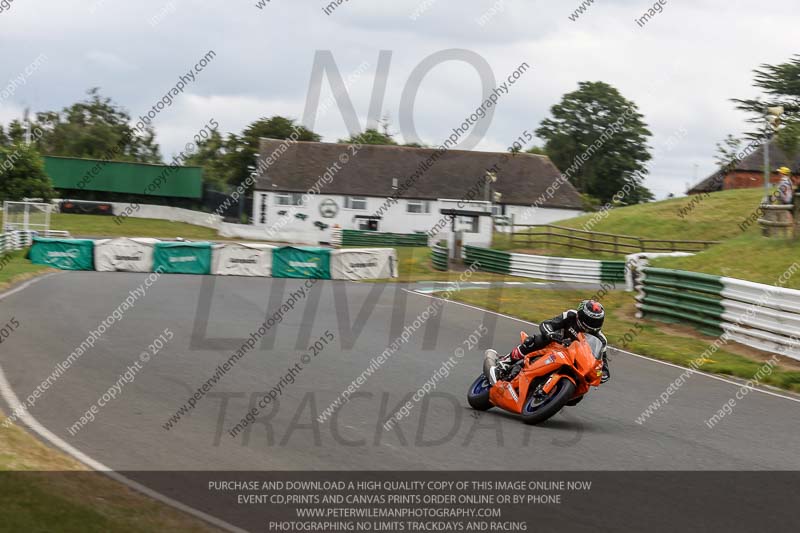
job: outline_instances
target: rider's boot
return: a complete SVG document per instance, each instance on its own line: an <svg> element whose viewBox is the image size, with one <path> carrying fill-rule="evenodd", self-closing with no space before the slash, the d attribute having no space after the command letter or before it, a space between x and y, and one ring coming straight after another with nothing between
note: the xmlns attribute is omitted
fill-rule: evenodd
<svg viewBox="0 0 800 533"><path fill-rule="evenodd" d="M605 383L610 380L610 372L609 368L607 355L604 354L602 358L602 368L601 383Z"/></svg>

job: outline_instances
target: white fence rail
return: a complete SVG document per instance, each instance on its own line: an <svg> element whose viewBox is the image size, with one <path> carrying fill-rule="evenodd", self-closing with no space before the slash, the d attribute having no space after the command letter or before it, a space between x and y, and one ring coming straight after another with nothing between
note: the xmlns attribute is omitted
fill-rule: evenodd
<svg viewBox="0 0 800 533"><path fill-rule="evenodd" d="M71 234L67 231L53 230L40 231L42 232L32 231L13 231L0 234L0 255L25 248L31 245L34 236L40 236L48 238L69 238Z"/></svg>

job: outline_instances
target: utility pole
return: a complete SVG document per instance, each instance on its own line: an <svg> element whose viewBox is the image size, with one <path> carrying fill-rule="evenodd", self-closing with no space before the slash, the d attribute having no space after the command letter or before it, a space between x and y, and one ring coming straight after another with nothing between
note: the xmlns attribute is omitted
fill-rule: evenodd
<svg viewBox="0 0 800 533"><path fill-rule="evenodd" d="M777 130L781 122L781 117L784 112L784 107L778 106L776 107L767 107L765 111L765 129L764 154L764 170L765 204L769 201L771 169L770 168L770 150L772 134Z"/></svg>
<svg viewBox="0 0 800 533"><path fill-rule="evenodd" d="M30 146L31 142L31 125L29 117L29 108L25 107L23 120L25 124L25 140L26 146Z"/></svg>

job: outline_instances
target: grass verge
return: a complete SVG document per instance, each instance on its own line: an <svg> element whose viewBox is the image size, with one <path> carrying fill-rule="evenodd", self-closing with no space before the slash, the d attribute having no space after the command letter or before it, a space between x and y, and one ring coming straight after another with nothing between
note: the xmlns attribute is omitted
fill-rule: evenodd
<svg viewBox="0 0 800 533"><path fill-rule="evenodd" d="M430 248L424 247L396 247L399 272L399 279L364 280L370 282L402 282L437 281L459 281L460 271L441 271L434 269L431 261ZM477 271L472 273L466 281L525 281L531 278L504 275Z"/></svg>
<svg viewBox="0 0 800 533"><path fill-rule="evenodd" d="M755 227L738 237L724 242L696 255L679 258L663 258L652 260L652 266L692 271L724 276L772 285L785 273L796 273L800 268L800 240L784 239L768 239L761 236ZM800 276L790 275L782 287L800 289Z"/></svg>
<svg viewBox="0 0 800 533"><path fill-rule="evenodd" d="M155 219L135 218L125 218L119 225L114 221L114 217L107 216L72 214L59 214L52 214L50 225L52 229L69 231L73 235L91 237L115 237L119 236L161 238L171 238L180 237L193 240L219 240L217 232L212 229L180 222L173 222Z"/></svg>
<svg viewBox="0 0 800 533"><path fill-rule="evenodd" d="M0 528L5 531L46 532L131 532L172 531L207 532L218 530L194 518L144 496L100 473L87 471L84 466L58 451L48 447L16 425L5 428L0 427L0 501L2 505L2 524ZM0 421L6 417L0 413Z"/></svg>
<svg viewBox="0 0 800 533"><path fill-rule="evenodd" d="M6 289L10 284L23 281L36 275L52 269L42 265L34 265L24 258L26 251L23 250L0 256L0 291Z"/></svg>
<svg viewBox="0 0 800 533"><path fill-rule="evenodd" d="M635 318L635 307L630 294L619 291L611 291L601 299L607 314L604 330L610 345L637 353L688 367L689 362L698 358L716 339L700 333L691 328ZM452 295L451 299L534 322L539 322L557 315L581 300L591 296L590 291L505 288L502 292L483 290L462 291ZM744 347L731 342L718 351L700 367L701 371L747 379L751 379L771 355ZM762 383L800 393L800 363L782 357L781 363Z"/></svg>
<svg viewBox="0 0 800 533"><path fill-rule="evenodd" d="M763 237L753 216L763 197L763 190L759 188L716 192L706 197L681 198L614 209L604 213L593 213L554 224L579 230L587 226L593 231L632 235L650 238L692 240L716 240L722 242L692 256L679 258L660 258L652 261L653 266L713 274L773 285L782 274L790 270L800 270L800 240ZM512 242L508 234L496 234L494 248L531 254L593 259L624 259L624 254L597 253L560 246L527 245L520 242ZM784 287L800 290L800 276L789 277ZM680 216L681 208L694 207L683 212L686 216Z"/></svg>

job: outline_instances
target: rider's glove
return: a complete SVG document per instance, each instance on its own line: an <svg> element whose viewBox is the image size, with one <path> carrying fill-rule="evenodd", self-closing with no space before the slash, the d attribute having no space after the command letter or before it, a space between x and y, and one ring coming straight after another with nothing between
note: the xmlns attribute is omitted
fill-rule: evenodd
<svg viewBox="0 0 800 533"><path fill-rule="evenodd" d="M603 363L602 368L601 383L607 383L610 379L610 371L609 369L607 355L603 353L602 361Z"/></svg>

